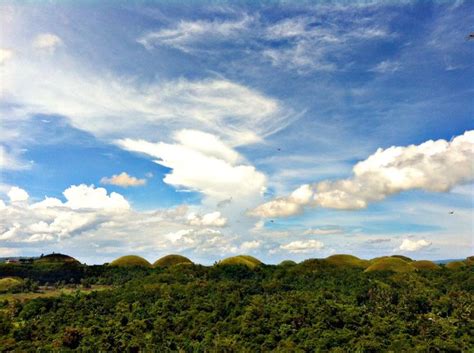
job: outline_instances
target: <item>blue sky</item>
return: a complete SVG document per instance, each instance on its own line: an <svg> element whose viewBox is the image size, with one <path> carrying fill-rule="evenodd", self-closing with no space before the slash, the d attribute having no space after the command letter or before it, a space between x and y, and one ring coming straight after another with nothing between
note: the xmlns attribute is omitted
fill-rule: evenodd
<svg viewBox="0 0 474 353"><path fill-rule="evenodd" d="M180 253L205 264L240 252L254 255L268 263L348 253L367 258L399 252L414 258L439 259L473 255L473 112L474 42L465 39L473 31L474 3L467 1L443 2L246 2L104 2L49 2L4 2L0 4L2 31L0 35L0 137L1 167L0 190L0 256L31 255L59 250L89 263L101 263L131 252L152 260L169 253Z"/></svg>

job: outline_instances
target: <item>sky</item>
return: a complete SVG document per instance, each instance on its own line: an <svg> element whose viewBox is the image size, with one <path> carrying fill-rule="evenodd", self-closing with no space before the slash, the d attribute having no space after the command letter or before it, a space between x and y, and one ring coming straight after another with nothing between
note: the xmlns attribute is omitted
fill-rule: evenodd
<svg viewBox="0 0 474 353"><path fill-rule="evenodd" d="M271 264L287 259L300 260L345 253L367 258L400 253L415 259L463 258L474 253L474 123L474 41L466 38L474 29L474 1L256 2L82 1L19 2L1 1L0 12L0 256L34 256L54 252L66 253L88 264L108 262L122 255L135 254L152 261L166 254L179 253L201 264L211 264L227 256L249 254Z"/></svg>

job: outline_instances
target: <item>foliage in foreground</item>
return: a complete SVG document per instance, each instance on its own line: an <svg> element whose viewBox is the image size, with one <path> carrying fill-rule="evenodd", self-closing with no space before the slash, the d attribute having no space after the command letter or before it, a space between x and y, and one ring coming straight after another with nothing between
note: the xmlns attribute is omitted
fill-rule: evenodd
<svg viewBox="0 0 474 353"><path fill-rule="evenodd" d="M294 266L259 266L252 269L243 265L234 265L206 267L195 265L151 269L145 268L98 266L84 267L81 280L96 283L112 282L116 288L106 291L30 300L23 303L15 301L0 303L0 351L66 351L71 350L121 352L153 351L162 352L328 352L418 352L440 351L447 352L464 352L473 347L473 316L472 309L474 284L473 267L467 266L456 270L440 269L405 273L383 272L363 272L363 268L334 266L318 260L309 260ZM44 273L31 270L32 280L40 281Z"/></svg>

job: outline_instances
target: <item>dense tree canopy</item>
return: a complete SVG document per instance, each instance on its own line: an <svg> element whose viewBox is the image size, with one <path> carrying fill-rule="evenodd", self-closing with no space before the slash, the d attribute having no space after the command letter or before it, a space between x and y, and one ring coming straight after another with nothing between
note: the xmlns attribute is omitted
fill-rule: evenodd
<svg viewBox="0 0 474 353"><path fill-rule="evenodd" d="M468 265L452 270L444 267L406 272L381 271L367 272L360 266L344 266L315 259L292 265L275 266L261 265L252 268L243 264L217 265L210 267L195 265L149 268L145 267L87 266L74 264L52 265L47 268L30 265L0 266L0 274L28 278L41 284L57 281L80 283L113 285L111 289L84 294L78 290L75 294L21 301L9 298L0 303L0 351L29 351L74 350L116 352L269 352L386 352L466 352L473 347L473 320L474 284L473 267Z"/></svg>

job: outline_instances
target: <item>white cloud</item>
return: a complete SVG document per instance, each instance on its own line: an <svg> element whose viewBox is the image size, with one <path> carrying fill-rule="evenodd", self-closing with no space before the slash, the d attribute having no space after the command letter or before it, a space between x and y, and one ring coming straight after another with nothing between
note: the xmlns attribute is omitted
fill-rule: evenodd
<svg viewBox="0 0 474 353"><path fill-rule="evenodd" d="M92 186L79 185L69 187L64 191L65 201L54 198L46 198L42 201L30 204L27 202L3 204L0 208L0 238L2 246L14 248L21 244L22 252L41 253L46 246L51 250L79 254L84 258L102 262L115 257L134 252L150 256L153 261L158 257L167 253L191 252L193 256L215 256L215 254L234 254L239 251L241 239L231 233L227 234L211 227L222 227L225 220L219 213L208 213L201 216L189 216L187 206L182 206L172 209L139 212L130 208L128 203L120 194L108 193L102 188L96 188ZM199 225L190 225L189 219L198 220Z"/></svg>
<svg viewBox="0 0 474 353"><path fill-rule="evenodd" d="M313 196L313 192L310 185L305 184L301 186L297 189L288 197L284 198L278 198L274 200L270 201L259 206L248 214L261 217L285 217L297 214L302 212L304 205L308 204L311 200Z"/></svg>
<svg viewBox="0 0 474 353"><path fill-rule="evenodd" d="M19 157L19 153L12 151L7 150L4 146L0 145L0 168L6 170L22 170L31 168L32 162L27 162L23 160Z"/></svg>
<svg viewBox="0 0 474 353"><path fill-rule="evenodd" d="M119 146L127 150L146 154L153 157L158 158L155 162L172 169L164 178L165 183L190 190L198 191L209 197L219 200L225 199L231 196L242 199L261 195L265 189L266 179L265 175L259 172L252 166L237 162L244 159L216 137L210 134L197 131L180 131L175 137L176 144L158 143L152 143L142 140L123 139L117 142Z"/></svg>
<svg viewBox="0 0 474 353"><path fill-rule="evenodd" d="M19 187L13 186L9 191L7 194L11 202L19 202L28 200L29 196L27 192Z"/></svg>
<svg viewBox="0 0 474 353"><path fill-rule="evenodd" d="M399 250L406 251L410 252L420 250L429 247L432 243L423 239L421 240L416 240L404 239L401 244L399 248Z"/></svg>
<svg viewBox="0 0 474 353"><path fill-rule="evenodd" d="M381 62L374 67L370 70L379 73L393 73L399 70L400 68L400 63L395 61L386 60Z"/></svg>
<svg viewBox="0 0 474 353"><path fill-rule="evenodd" d="M316 240L297 240L284 245L279 246L281 249L289 251L291 253L306 253L311 252L315 250L321 250L324 246L325 245L321 242Z"/></svg>
<svg viewBox="0 0 474 353"><path fill-rule="evenodd" d="M108 209L115 210L129 209L130 206L126 199L120 194L113 192L107 195L107 190L99 187L95 188L93 185L89 186L83 184L79 185L74 185L65 190L63 194L67 201L65 205L73 209L89 208L94 209Z"/></svg>
<svg viewBox="0 0 474 353"><path fill-rule="evenodd" d="M313 229L308 229L302 233L305 235L331 235L342 234L343 232L344 231L340 228L317 228Z"/></svg>
<svg viewBox="0 0 474 353"><path fill-rule="evenodd" d="M220 214L219 210L214 212L208 213L201 216L194 213L189 214L188 219L188 224L195 226L218 227L224 227L227 223L227 219Z"/></svg>
<svg viewBox="0 0 474 353"><path fill-rule="evenodd" d="M14 54L13 50L6 48L0 48L0 65L2 65L12 58L14 55Z"/></svg>
<svg viewBox="0 0 474 353"><path fill-rule="evenodd" d="M129 175L125 172L121 173L117 175L113 175L112 177L104 177L101 179L101 183L104 184L109 184L124 187L137 186L141 186L146 184L146 179L140 179Z"/></svg>
<svg viewBox="0 0 474 353"><path fill-rule="evenodd" d="M87 70L77 65L71 60L66 63L53 56L47 61L21 57L8 61L3 68L0 92L3 101L13 108L8 115L15 119L36 114L60 115L66 117L74 127L91 133L98 137L106 139L125 138L166 139L175 131L183 128L198 129L212 133L232 145L241 145L258 142L264 138L284 128L295 118L293 113L287 109L277 100L249 87L224 79L185 80L181 79L142 84L133 78L116 77L112 75Z"/></svg>
<svg viewBox="0 0 474 353"><path fill-rule="evenodd" d="M354 47L369 40L375 40L389 36L386 30L375 23L356 21L348 22L344 20L345 15L344 11L333 11L328 14L327 24L323 25L314 24L321 20L314 16L303 16L287 18L265 28L264 32L266 37L271 40L278 40L281 44L276 48L262 50L262 55L274 65L304 73L310 71L333 71L338 69L338 62L333 59L335 52L338 56L349 55ZM283 46L280 41L285 42Z"/></svg>
<svg viewBox="0 0 474 353"><path fill-rule="evenodd" d="M58 36L54 34L50 33L43 33L36 36L33 42L33 47L37 49L53 51L59 46L63 43L61 38Z"/></svg>
<svg viewBox="0 0 474 353"><path fill-rule="evenodd" d="M34 209L36 208L40 209L43 208L60 207L64 207L64 206L61 200L57 199L58 198L45 197L45 199L39 202L35 203L30 206L30 208Z"/></svg>
<svg viewBox="0 0 474 353"><path fill-rule="evenodd" d="M240 248L245 251L249 250L253 250L258 248L261 246L261 242L256 240L252 240L254 241L246 241L241 244Z"/></svg>
<svg viewBox="0 0 474 353"><path fill-rule="evenodd" d="M156 46L166 46L180 50L184 52L191 52L195 50L204 50L209 43L215 41L228 40L232 38L237 38L241 32L249 29L251 24L255 20L251 17L244 15L241 19L235 20L218 20L208 21L204 20L192 21L181 21L175 26L171 28L164 28L157 31L151 32L144 35L137 40L141 44L147 49L151 49Z"/></svg>
<svg viewBox="0 0 474 353"><path fill-rule="evenodd" d="M263 204L254 209L251 214L263 217L281 217L290 216L301 212L303 207L307 205L338 209L359 209L367 207L368 203L382 200L388 196L404 191L419 189L434 192L446 192L456 186L474 180L474 170L472 162L474 158L474 129L449 141L443 140L434 141L430 140L419 145L412 145L404 147L391 147L384 150L380 148L365 160L358 163L353 167L353 178L331 181L322 181L312 186L313 198L297 202L293 194L288 197L278 198Z"/></svg>
<svg viewBox="0 0 474 353"><path fill-rule="evenodd" d="M251 16L245 15L236 20L190 21L181 21L176 25L148 33L140 37L137 41L149 49L158 46L167 46L194 55L208 55L212 51L230 51L236 48L250 57L256 57L270 62L274 65L302 73L310 71L332 71L338 69L338 64L334 61L334 56L349 55L353 47L370 40L385 38L389 36L385 28L375 19L366 18L360 21L346 21L349 16L342 7L337 10L327 11L324 25L316 24L321 21L320 14L316 12L312 15L288 17L274 23L267 23L259 20L258 16ZM269 45L275 40L279 45Z"/></svg>

